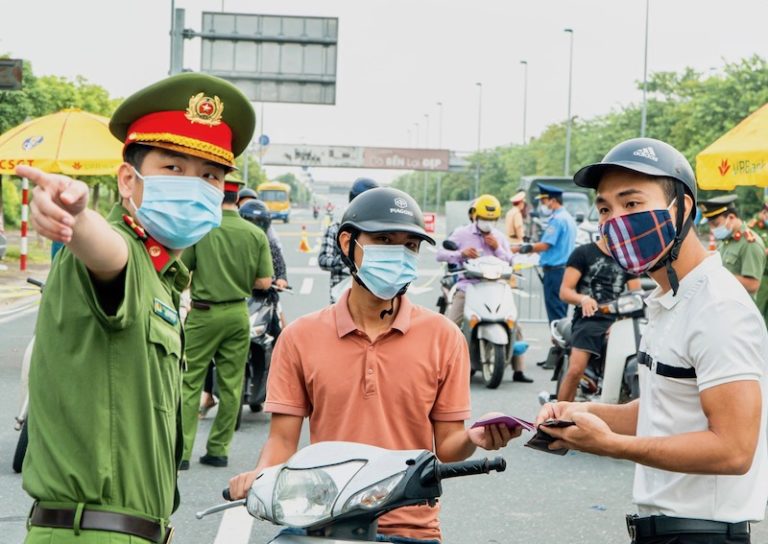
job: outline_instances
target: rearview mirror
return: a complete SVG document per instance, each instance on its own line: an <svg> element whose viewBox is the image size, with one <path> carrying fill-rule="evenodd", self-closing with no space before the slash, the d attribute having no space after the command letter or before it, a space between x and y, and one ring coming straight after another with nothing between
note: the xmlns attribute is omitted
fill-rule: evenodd
<svg viewBox="0 0 768 544"><path fill-rule="evenodd" d="M455 251L459 249L459 247L454 241L447 239L442 242L442 247L447 250L451 251Z"/></svg>

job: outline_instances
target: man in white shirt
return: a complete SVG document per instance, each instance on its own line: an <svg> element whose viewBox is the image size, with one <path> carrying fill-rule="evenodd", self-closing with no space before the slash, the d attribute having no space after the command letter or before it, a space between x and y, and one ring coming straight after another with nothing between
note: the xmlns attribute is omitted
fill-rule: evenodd
<svg viewBox="0 0 768 544"><path fill-rule="evenodd" d="M633 495L639 514L626 517L633 544L750 544L749 522L763 520L768 496L768 454L766 448L766 369L768 365L768 332L749 294L723 266L719 254L708 254L690 227L696 207L696 181L690 165L679 151L658 140L640 138L622 142L607 154L602 162L582 168L573 179L578 185L596 189L601 228L613 256L623 268L636 274L647 272L659 285L648 299L649 321L640 346L640 400L628 404L560 403L544 405L537 419L537 424L549 418L574 421L574 427L542 429L558 439L550 447L565 447L637 462Z"/></svg>

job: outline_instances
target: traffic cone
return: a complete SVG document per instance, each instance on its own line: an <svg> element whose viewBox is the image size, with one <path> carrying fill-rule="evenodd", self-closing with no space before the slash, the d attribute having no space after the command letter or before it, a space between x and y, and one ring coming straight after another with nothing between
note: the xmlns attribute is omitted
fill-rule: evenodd
<svg viewBox="0 0 768 544"><path fill-rule="evenodd" d="M299 248L299 252L308 253L311 251L308 240L308 236L306 231L306 227L302 225L301 230L302 228Z"/></svg>
<svg viewBox="0 0 768 544"><path fill-rule="evenodd" d="M709 243L708 250L711 251L716 251L717 247L716 248L716 243L714 235L711 232L709 235Z"/></svg>

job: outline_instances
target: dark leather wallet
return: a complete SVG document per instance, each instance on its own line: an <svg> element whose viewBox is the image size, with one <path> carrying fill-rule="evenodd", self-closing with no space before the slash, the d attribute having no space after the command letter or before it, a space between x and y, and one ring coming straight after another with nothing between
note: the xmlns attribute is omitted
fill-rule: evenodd
<svg viewBox="0 0 768 544"><path fill-rule="evenodd" d="M536 450L558 455L564 455L569 451L568 448L549 449L548 445L556 440L554 437L538 429L533 438L526 443L525 446ZM550 427L565 427L573 425L574 423L570 421L548 420L543 423L539 426Z"/></svg>

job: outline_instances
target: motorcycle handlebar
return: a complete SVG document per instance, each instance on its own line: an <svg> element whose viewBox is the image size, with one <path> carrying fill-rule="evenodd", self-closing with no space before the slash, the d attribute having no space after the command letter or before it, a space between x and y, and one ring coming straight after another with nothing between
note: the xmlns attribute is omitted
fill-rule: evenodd
<svg viewBox="0 0 768 544"><path fill-rule="evenodd" d="M437 475L439 480L458 477L482 474L486 474L492 471L503 472L506 468L506 461L501 457L497 457L493 459L486 458L479 460L474 460L452 463L446 463L438 465L437 470Z"/></svg>
<svg viewBox="0 0 768 544"><path fill-rule="evenodd" d="M230 502L233 500L230 494L230 491L228 487L223 489L222 494L223 499Z"/></svg>
<svg viewBox="0 0 768 544"><path fill-rule="evenodd" d="M30 277L29 276L26 280L26 281L31 284L41 288L44 286L44 282L35 279Z"/></svg>

